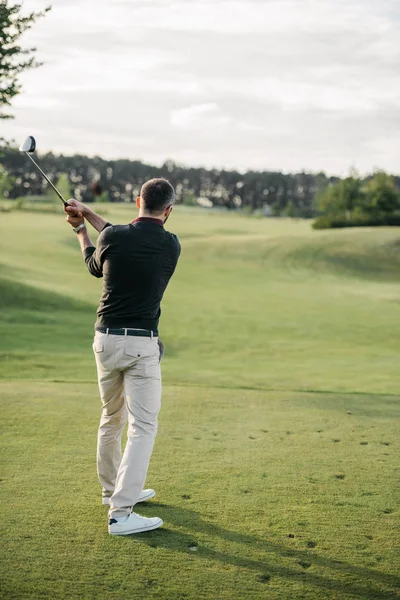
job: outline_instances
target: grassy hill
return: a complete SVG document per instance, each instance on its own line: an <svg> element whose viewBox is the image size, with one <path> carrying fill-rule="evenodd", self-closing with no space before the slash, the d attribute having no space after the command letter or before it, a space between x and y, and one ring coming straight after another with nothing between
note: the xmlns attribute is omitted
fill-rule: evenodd
<svg viewBox="0 0 400 600"><path fill-rule="evenodd" d="M142 508L142 514L162 516L165 528L133 539L114 539L106 534L106 512L100 504L94 464L96 428L99 412L91 344L101 282L87 274L75 237L61 214L35 211L2 213L0 222L0 395L7 426L2 450L5 460L3 491L6 509L4 522L3 593L5 598L186 598L394 598L396 584L395 528L398 521L398 495L393 484L396 469L400 343L400 229L388 228L314 232L308 222L254 218L182 208L175 209L167 226L181 238L182 258L164 300L160 334L167 348L163 369L164 405L148 484L157 489L157 502ZM128 206L98 206L113 223L129 222L135 215Z"/></svg>
<svg viewBox="0 0 400 600"><path fill-rule="evenodd" d="M274 220L258 220L239 216L177 209L168 225L180 236L183 248L182 259L164 301L160 333L166 344L165 382L267 389L314 390L397 393L400 383L398 364L399 343L395 330L399 317L400 234L397 228L323 232L311 232L309 223ZM90 347L101 283L86 272L76 241L61 215L11 213L3 216L1 224L2 256L0 266L0 324L6 368L0 370L0 377L45 377L68 381L93 381L94 370ZM107 207L107 217L114 222L127 222L133 213L124 207ZM75 364L73 374L60 366L72 360Z"/></svg>

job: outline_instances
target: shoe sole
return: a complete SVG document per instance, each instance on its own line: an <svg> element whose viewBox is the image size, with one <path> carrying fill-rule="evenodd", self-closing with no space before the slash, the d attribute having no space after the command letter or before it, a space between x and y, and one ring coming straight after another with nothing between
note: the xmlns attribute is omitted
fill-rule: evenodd
<svg viewBox="0 0 400 600"><path fill-rule="evenodd" d="M162 526L163 522L160 518L159 522L153 525L146 527L120 532L116 532L110 531L110 528L108 531L110 535L130 535L138 533L140 533L153 530Z"/></svg>
<svg viewBox="0 0 400 600"><path fill-rule="evenodd" d="M153 493L150 493L144 497L137 501L139 502L136 503L141 503L147 501L151 499L156 495L155 491L151 492ZM105 500L104 497L102 500L102 504L108 506L110 506L109 498L105 499L109 501L107 502L103 501Z"/></svg>

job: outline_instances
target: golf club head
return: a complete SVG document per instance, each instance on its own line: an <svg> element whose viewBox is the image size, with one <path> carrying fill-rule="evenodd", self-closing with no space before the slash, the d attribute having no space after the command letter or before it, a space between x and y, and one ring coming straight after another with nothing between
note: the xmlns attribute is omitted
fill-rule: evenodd
<svg viewBox="0 0 400 600"><path fill-rule="evenodd" d="M19 148L20 151L23 152L33 153L35 151L36 147L36 142L34 137L32 136L28 136L21 146Z"/></svg>

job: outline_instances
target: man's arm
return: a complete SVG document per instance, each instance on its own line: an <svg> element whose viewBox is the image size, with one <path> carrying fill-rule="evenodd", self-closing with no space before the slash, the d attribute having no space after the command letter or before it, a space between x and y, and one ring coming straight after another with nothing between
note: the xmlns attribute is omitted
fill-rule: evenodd
<svg viewBox="0 0 400 600"><path fill-rule="evenodd" d="M95 250L95 247L88 234L86 226L81 229L81 230L77 232L77 236L83 256L85 257L85 253L86 249L90 248L94 248Z"/></svg>
<svg viewBox="0 0 400 600"><path fill-rule="evenodd" d="M82 254L89 271L94 276L100 278L103 276L102 267L99 263L96 256L96 248L89 236L86 227L83 216L72 216L68 214L66 221L74 228L80 227L76 233L78 238ZM64 211L67 212L67 206Z"/></svg>
<svg viewBox="0 0 400 600"><path fill-rule="evenodd" d="M68 204L64 209L67 214L73 217L78 216L78 214L82 216L93 226L96 231L100 232L106 227L112 225L87 206L82 203L77 201L73 199L69 199Z"/></svg>

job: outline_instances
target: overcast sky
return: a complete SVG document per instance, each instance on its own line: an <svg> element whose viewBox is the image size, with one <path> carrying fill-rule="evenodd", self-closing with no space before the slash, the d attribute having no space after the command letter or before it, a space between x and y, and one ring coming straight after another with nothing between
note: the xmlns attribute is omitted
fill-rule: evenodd
<svg viewBox="0 0 400 600"><path fill-rule="evenodd" d="M189 165L215 167L293 171L306 170L343 174L354 166L363 173L377 167L400 173L400 0L24 0L24 11L42 8L51 2L53 9L25 35L25 43L36 45L44 66L23 76L24 91L13 104L14 121L0 121L0 135L19 141L29 134L35 135L39 150L139 159L158 165L168 158Z"/></svg>

